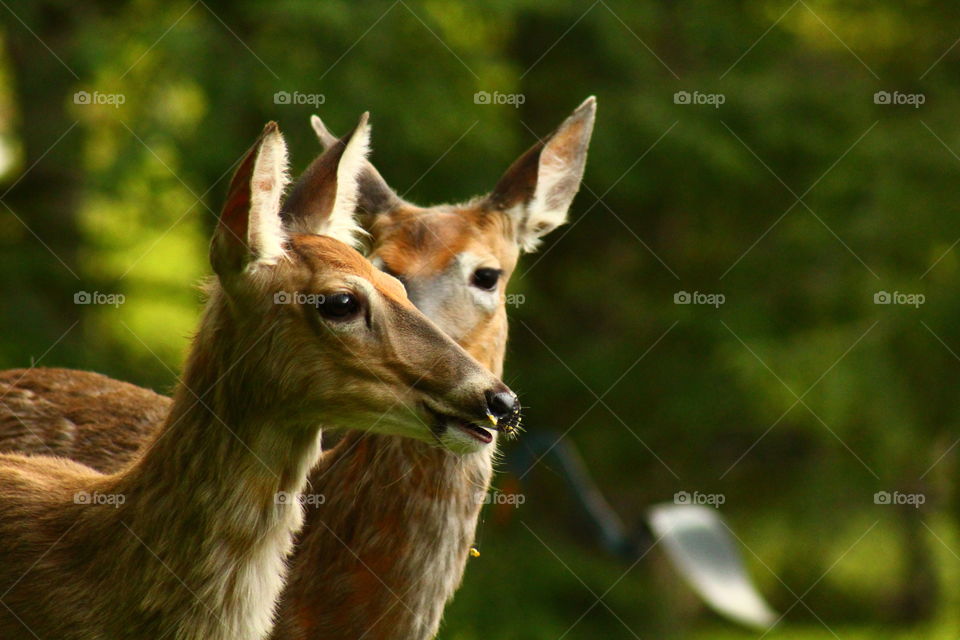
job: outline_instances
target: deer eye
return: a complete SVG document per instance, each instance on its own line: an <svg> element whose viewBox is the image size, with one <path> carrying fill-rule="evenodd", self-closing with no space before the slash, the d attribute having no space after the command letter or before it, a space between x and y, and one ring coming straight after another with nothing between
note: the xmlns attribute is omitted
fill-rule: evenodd
<svg viewBox="0 0 960 640"><path fill-rule="evenodd" d="M496 288L503 270L492 268L479 268L473 273L472 280L472 284L477 287L484 290L492 290Z"/></svg>
<svg viewBox="0 0 960 640"><path fill-rule="evenodd" d="M360 301L356 296L351 293L342 292L324 296L316 305L316 309L320 315L328 319L335 320L346 320L356 315L360 309L361 305Z"/></svg>

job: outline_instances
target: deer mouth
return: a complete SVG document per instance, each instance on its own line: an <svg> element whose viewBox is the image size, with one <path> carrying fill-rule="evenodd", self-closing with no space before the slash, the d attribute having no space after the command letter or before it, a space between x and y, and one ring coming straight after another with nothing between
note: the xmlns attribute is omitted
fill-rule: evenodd
<svg viewBox="0 0 960 640"><path fill-rule="evenodd" d="M483 444L490 444L493 440L493 429L481 425L471 421L465 420L463 418L437 411L430 407L425 405L426 410L433 418L433 430L439 437L451 429L456 429L462 433Z"/></svg>
<svg viewBox="0 0 960 640"><path fill-rule="evenodd" d="M486 428L468 422L458 421L452 425L464 433L485 444L491 443L493 439L493 434Z"/></svg>

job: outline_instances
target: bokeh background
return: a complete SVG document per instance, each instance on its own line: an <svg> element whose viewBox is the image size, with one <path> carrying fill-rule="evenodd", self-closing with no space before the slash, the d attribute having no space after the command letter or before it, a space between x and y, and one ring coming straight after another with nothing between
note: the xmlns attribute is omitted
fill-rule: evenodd
<svg viewBox="0 0 960 640"><path fill-rule="evenodd" d="M770 638L955 638L960 631L960 501L956 492L960 359L960 6L945 2L868 2L863 0L504 2L434 0L287 2L5 0L0 15L0 367L43 365L93 369L163 391L170 390L200 308L194 282L207 273L206 244L232 165L268 119L277 119L291 142L294 170L302 169L319 149L307 121L315 111L336 131L346 131L364 109L372 112L375 163L397 191L421 205L460 200L489 190L512 160L589 95L598 96L598 115L584 182L567 226L550 235L539 254L524 257L510 288L516 294L506 379L525 399L527 429L567 433L622 519L634 527L648 506L684 491L723 495L722 510L762 591L785 616ZM470 562L464 587L448 611L441 638L757 638L705 610L655 549L635 564L601 550L554 466L545 460L522 478L501 473L496 484L526 495L522 508L489 508L480 532L482 556ZM922 507L874 504L878 490L924 496ZM125 295L121 306L74 304L79 291ZM722 306L674 304L681 291L724 295ZM874 304L880 291L925 297L919 306ZM123 105L77 103L79 91L123 96ZM477 103L479 91L523 96L521 105ZM299 92L322 104L276 104L280 92Z"/></svg>

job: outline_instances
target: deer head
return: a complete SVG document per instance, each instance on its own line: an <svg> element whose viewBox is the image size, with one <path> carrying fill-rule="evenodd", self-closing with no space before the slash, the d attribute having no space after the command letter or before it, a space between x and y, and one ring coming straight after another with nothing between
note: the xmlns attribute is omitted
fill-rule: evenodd
<svg viewBox="0 0 960 640"><path fill-rule="evenodd" d="M444 445L461 453L481 449L492 441L491 428L515 420L519 409L514 395L413 306L399 280L375 268L351 246L362 232L353 221L370 134L365 113L356 128L313 162L281 208L282 193L286 185L286 146L276 124L271 122L237 169L211 247L211 261L220 283L214 289L215 338L243 353L243 360L257 363L243 386L249 396L233 399L239 405L270 396L270 404L293 422L315 423L320 415L326 427L364 427L377 432L410 437ZM232 359L240 353L225 353L222 358ZM464 437L449 439L452 430Z"/></svg>
<svg viewBox="0 0 960 640"><path fill-rule="evenodd" d="M581 182L596 111L595 99L590 97L552 133L531 147L512 164L489 194L458 205L420 207L402 200L368 161L362 162L355 201L357 217L373 240L372 263L402 281L412 302L493 372L500 374L506 339L505 289L521 252L535 251L542 237L566 221L567 213ZM324 148L337 144L337 139L316 115L310 121Z"/></svg>

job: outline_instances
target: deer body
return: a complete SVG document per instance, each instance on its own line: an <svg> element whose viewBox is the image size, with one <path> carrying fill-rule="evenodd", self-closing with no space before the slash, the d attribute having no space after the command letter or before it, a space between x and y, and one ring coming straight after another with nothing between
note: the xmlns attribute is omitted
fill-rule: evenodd
<svg viewBox="0 0 960 640"><path fill-rule="evenodd" d="M83 466L58 459L3 457L4 481L0 493L0 538L3 542L4 605L0 615L2 637L28 636L21 624L46 638L259 638L268 633L286 570L285 559L304 517L299 504L275 504L277 492L299 493L319 452L318 427L309 423L290 431L270 423L262 416L230 408L237 400L227 395L198 402L182 388L157 436L133 466L112 475L100 475ZM239 388L223 368L211 368L208 362L229 362L233 355L210 353L217 342L201 332L183 380L186 388L206 389L218 376L228 377L222 388ZM38 487L51 494L39 500L17 500ZM64 567L84 566L77 579L64 580ZM97 496L113 496L111 503L93 504ZM215 416L232 416L222 425Z"/></svg>
<svg viewBox="0 0 960 640"><path fill-rule="evenodd" d="M26 455L53 455L65 457L105 473L113 473L128 465L162 425L172 402L170 398L147 389L92 372L49 368L36 368L27 370L0 370L0 452L14 452Z"/></svg>
<svg viewBox="0 0 960 640"><path fill-rule="evenodd" d="M299 536L272 638L368 637L427 638L435 635L445 606L461 582L481 506L493 472L493 448L464 457L397 437L349 432L319 462L310 474L309 492L325 496L324 505L306 508L306 528ZM123 393L106 394L111 405L131 410L118 412L124 421L96 428L76 417L59 416L57 434L74 433L69 439L49 432L19 437L13 427L24 428L16 419L0 426L0 450L10 450L13 440L36 442L37 453L54 452L77 459L89 459L98 470L109 472L123 467L137 456L136 446L150 440L161 426L144 417L130 419L138 408L160 409L169 406L170 399L152 392L88 372L38 369L0 372L0 393L12 391L3 401L25 423L39 429L50 421L36 410L46 402L58 406L92 389L110 389L115 383ZM104 429L115 432L115 450L110 457L75 445L88 439L87 433L102 433ZM298 492L302 488L277 486L273 491ZM49 379L61 379L55 390L50 390ZM47 394L34 397L34 385ZM102 545L108 554L115 545Z"/></svg>
<svg viewBox="0 0 960 640"><path fill-rule="evenodd" d="M489 484L493 466L488 454L474 454L484 460L463 460L439 450L415 446L387 437L354 438L351 433L323 458L321 466L312 473L312 488L332 497L320 508L308 510L306 528L298 542L298 549L272 637L288 640L314 638L429 638L436 634L445 605L461 581L481 504L478 498ZM354 489L346 493L333 493L349 481ZM316 567L329 568L330 581L325 579ZM366 470L356 463L367 462Z"/></svg>
<svg viewBox="0 0 960 640"><path fill-rule="evenodd" d="M320 158L322 206L291 205L281 221L280 202L285 183L286 148L275 124L271 124L237 169L211 248L211 261L218 278L208 286L209 298L181 380L163 420L142 451L106 475L73 461L47 456L0 455L0 638L33 636L71 640L170 638L181 640L257 640L272 628L275 602L283 586L293 538L304 520L299 500L277 500L280 494L300 495L319 453L320 425L367 428L437 443L455 425L482 431L488 415L507 420L517 410L512 393L414 309L398 282L378 271L339 238L352 240L351 218L356 179L368 135L365 115L357 129ZM300 305L277 305L277 293L298 290L318 301ZM20 389L26 373L14 372L13 390ZM125 389L115 397L143 396Z"/></svg>
<svg viewBox="0 0 960 640"><path fill-rule="evenodd" d="M495 436L487 448L458 454L408 439L352 431L324 454L310 476L310 490L326 497L324 504L306 509L304 530L299 536L271 638L279 640L355 639L424 640L437 634L444 607L461 582L482 503L493 474ZM533 249L539 237L561 224L580 182L593 123L594 103L590 98L557 131L518 159L489 196L460 206L417 207L399 199L369 162L361 173L356 201L357 213L373 241L372 263L403 281L411 300L487 369L500 376L508 337L504 290L521 251ZM113 440L124 445L138 441L157 428L145 410L138 412L133 403L161 407L167 399L144 390L139 398L122 383L83 372L63 372L55 389L44 389L31 370L12 386L7 410L0 403L0 450L53 446L57 452L107 470L132 453L127 446L114 446L110 455L89 450L85 414L73 416L67 405L87 388L100 389L106 403L116 400L125 405L124 421L109 425ZM325 147L337 142L317 118L313 124ZM62 439L55 431L62 420L81 436ZM309 196L309 174L302 180L301 198ZM5 379L0 373L0 393Z"/></svg>

